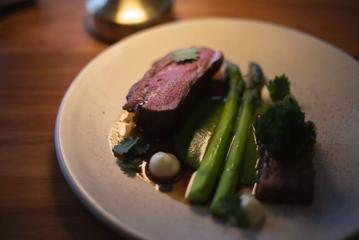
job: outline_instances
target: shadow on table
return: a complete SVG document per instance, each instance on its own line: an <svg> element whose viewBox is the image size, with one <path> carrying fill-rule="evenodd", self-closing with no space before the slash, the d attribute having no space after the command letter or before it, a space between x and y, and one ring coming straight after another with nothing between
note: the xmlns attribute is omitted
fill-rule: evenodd
<svg viewBox="0 0 359 240"><path fill-rule="evenodd" d="M66 229L73 239L128 239L119 235L92 215L75 195L67 184L58 164L56 155L54 149L53 153L52 170L52 189L54 197L56 211Z"/></svg>

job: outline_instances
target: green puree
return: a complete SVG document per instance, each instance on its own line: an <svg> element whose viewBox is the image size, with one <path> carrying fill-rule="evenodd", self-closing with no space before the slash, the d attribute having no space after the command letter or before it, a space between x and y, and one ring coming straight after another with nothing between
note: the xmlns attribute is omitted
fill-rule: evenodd
<svg viewBox="0 0 359 240"><path fill-rule="evenodd" d="M186 118L185 122L181 130L175 136L175 149L180 159L185 161L189 166L195 169L198 168L203 157L208 144L212 134L216 127L222 112L224 104L223 99L217 98L206 98L198 102Z"/></svg>
<svg viewBox="0 0 359 240"><path fill-rule="evenodd" d="M243 165L241 169L240 180L240 184L244 186L251 186L255 183L256 179L256 173L255 168L256 162L259 157L259 153L257 150L257 146L255 142L253 127L252 126L249 130L248 141L247 143L245 152ZM255 116L253 116L251 120L251 124L253 125L255 121L257 116L263 113L268 108L264 105L259 105L256 110L256 112Z"/></svg>
<svg viewBox="0 0 359 240"><path fill-rule="evenodd" d="M223 110L224 102L222 99L216 98L205 98L198 103L192 110L186 120L183 127L175 136L175 148L177 153L181 160L185 161L188 165L194 169L198 168L203 157L209 141L218 122L221 114ZM248 141L245 152L244 162L241 171L240 184L242 185L249 186L254 184L256 176L255 169L255 164L259 156L255 142L253 130L251 127L250 129ZM265 110L265 107L259 106L256 111L258 115ZM253 117L252 122L255 122L255 117Z"/></svg>
<svg viewBox="0 0 359 240"><path fill-rule="evenodd" d="M204 154L210 139L222 113L224 104L224 100L217 98L205 98L198 103L192 110L186 120L183 127L175 136L175 148L177 153L181 160L185 161L189 166L196 170L199 166ZM240 180L239 184L246 186L250 186L254 184L256 179L255 165L259 155L255 142L253 129L250 127L248 141L246 147L243 165L241 169ZM263 106L259 106L256 111L256 115L263 113L267 107ZM252 123L254 123L256 117L253 116Z"/></svg>

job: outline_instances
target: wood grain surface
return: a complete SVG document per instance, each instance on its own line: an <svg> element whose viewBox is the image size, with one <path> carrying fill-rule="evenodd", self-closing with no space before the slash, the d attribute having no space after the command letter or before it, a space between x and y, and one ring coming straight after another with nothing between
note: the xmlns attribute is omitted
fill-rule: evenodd
<svg viewBox="0 0 359 240"><path fill-rule="evenodd" d="M54 150L53 136L56 114L62 97L70 83L82 68L95 56L109 45L98 41L87 34L84 28L85 11L84 6L85 1L64 0L58 1L47 1L38 1L34 5L5 14L0 14L0 191L0 239L116 239L124 237L117 235L90 214L81 204L68 187L58 167ZM263 20L277 23L296 28L325 40L347 52L355 58L359 60L359 0L250 0L246 1L236 0L177 0L174 4L174 15L177 20L209 16L228 16Z"/></svg>

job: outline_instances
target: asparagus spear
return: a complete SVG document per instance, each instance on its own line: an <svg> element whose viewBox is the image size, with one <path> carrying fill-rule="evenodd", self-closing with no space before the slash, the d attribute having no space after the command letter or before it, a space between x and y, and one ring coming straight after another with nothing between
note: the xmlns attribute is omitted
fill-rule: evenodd
<svg viewBox="0 0 359 240"><path fill-rule="evenodd" d="M214 215L219 215L223 212L219 203L222 199L232 195L235 191L239 177L241 164L243 163L244 153L248 139L249 128L251 127L251 121L255 113L256 107L258 100L259 91L263 83L263 78L261 70L259 66L251 62L249 70L249 86L245 91L242 101L242 105L237 117L237 123L234 130L234 136L227 155L225 166L220 179L214 198L211 203L210 212Z"/></svg>
<svg viewBox="0 0 359 240"><path fill-rule="evenodd" d="M243 162L240 172L240 177L239 184L247 186L251 186L255 183L256 177L255 165L259 157L259 153L257 149L257 145L255 142L254 134L254 130L253 127L251 127L247 130L249 131L248 135L248 139L246 145ZM256 111L256 112L250 121L250 125L252 126L254 123L258 112L258 107Z"/></svg>
<svg viewBox="0 0 359 240"><path fill-rule="evenodd" d="M251 125L256 121L256 117L262 114L268 109L269 105L279 101L282 101L284 97L290 94L290 83L287 77L283 74L269 81L268 85L263 87L260 94L262 99L261 104L257 107L256 112L253 117ZM259 157L259 153L257 149L257 145L255 142L253 129L250 129L250 133L245 151L244 164L241 168L241 172L240 174L241 178L240 183L247 186L255 184L257 174L253 170L257 161ZM265 91L263 89L267 89L269 96L265 96Z"/></svg>
<svg viewBox="0 0 359 240"><path fill-rule="evenodd" d="M229 80L229 91L225 105L218 124L214 132L206 151L201 164L197 171L193 175L186 192L186 197L190 202L199 203L207 202L213 192L221 170L229 142L237 111L240 97L244 87L244 83L239 68L234 64L227 62L226 64L225 73Z"/></svg>

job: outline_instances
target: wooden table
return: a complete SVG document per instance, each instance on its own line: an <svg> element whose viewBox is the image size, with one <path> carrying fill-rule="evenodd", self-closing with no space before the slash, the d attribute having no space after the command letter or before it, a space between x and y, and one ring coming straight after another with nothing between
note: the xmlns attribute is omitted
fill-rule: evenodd
<svg viewBox="0 0 359 240"><path fill-rule="evenodd" d="M0 17L0 197L0 239L114 239L119 237L91 215L81 204L67 185L58 167L54 151L53 136L56 113L62 97L70 83L82 68L95 56L108 46L95 40L84 31L83 23L85 16L84 1L63 0L53 1L38 1L36 5ZM180 19L208 16L232 16L270 21L299 29L328 41L359 59L359 0L250 0L246 1L234 0L176 0L174 7L175 16Z"/></svg>

